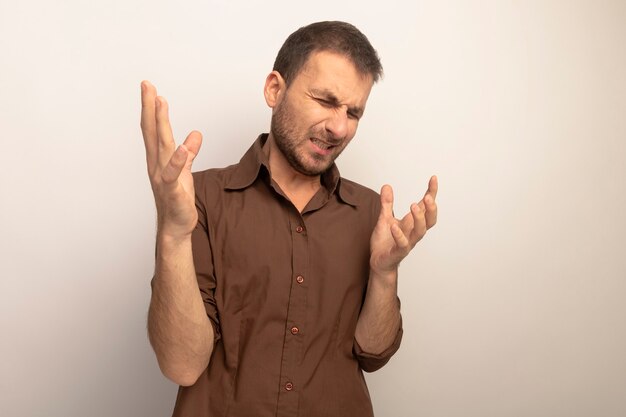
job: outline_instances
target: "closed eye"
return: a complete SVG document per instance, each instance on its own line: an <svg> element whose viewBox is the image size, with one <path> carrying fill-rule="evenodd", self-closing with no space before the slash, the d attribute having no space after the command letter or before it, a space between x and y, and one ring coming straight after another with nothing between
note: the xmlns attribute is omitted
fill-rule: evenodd
<svg viewBox="0 0 626 417"><path fill-rule="evenodd" d="M333 102L329 100L320 98L315 98L316 101L326 107L336 107L336 104Z"/></svg>
<svg viewBox="0 0 626 417"><path fill-rule="evenodd" d="M353 119L358 121L360 119L360 115L357 114L353 112L349 111L347 114L349 115L347 116Z"/></svg>
<svg viewBox="0 0 626 417"><path fill-rule="evenodd" d="M336 108L340 107L340 104L335 100L321 98L317 97L313 97L315 100L323 106L329 108ZM359 120L361 116L360 112L354 110L348 109L347 115L350 118L358 121Z"/></svg>

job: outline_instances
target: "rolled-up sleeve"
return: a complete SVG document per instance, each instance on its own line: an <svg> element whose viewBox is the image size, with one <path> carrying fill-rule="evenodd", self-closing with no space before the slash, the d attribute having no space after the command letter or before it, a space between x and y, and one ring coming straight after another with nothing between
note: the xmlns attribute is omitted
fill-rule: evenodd
<svg viewBox="0 0 626 417"><path fill-rule="evenodd" d="M366 372L372 372L376 371L384 366L398 350L400 346L403 333L402 320L400 317L400 324L393 343L386 349L382 352L378 354L373 354L365 352L354 338L354 354L358 361L361 368Z"/></svg>
<svg viewBox="0 0 626 417"><path fill-rule="evenodd" d="M192 249L195 271L200 292L203 300L207 315L213 327L214 333L214 341L217 342L221 337L220 323L214 295L216 286L216 281L213 260L212 250L208 228L206 205L204 204L205 190L203 178L201 175L194 174L194 182L196 190L196 206L198 213L198 222L192 234Z"/></svg>

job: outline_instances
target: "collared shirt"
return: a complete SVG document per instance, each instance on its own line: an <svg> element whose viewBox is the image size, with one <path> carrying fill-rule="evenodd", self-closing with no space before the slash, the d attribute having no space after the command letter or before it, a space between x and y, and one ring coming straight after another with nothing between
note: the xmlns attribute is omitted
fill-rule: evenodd
<svg viewBox="0 0 626 417"><path fill-rule="evenodd" d="M380 200L376 192L340 177L335 164L322 177L322 186L300 213L270 177L268 159L262 148L268 136L262 134L237 164L221 169L212 169L194 174L199 221L192 237L193 255L198 282L207 313L215 332L215 344L209 366L192 387L180 387L173 417L352 417L374 416L362 370L370 372L383 366L399 347L402 333L401 327L393 344L382 355L364 353L355 340L355 329L365 294L369 273L370 237L379 214Z"/></svg>

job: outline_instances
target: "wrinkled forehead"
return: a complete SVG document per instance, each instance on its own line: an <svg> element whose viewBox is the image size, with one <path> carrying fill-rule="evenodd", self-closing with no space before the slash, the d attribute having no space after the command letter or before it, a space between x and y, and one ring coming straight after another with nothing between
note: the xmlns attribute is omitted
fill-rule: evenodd
<svg viewBox="0 0 626 417"><path fill-rule="evenodd" d="M309 58L293 82L310 91L322 91L334 95L338 100L348 102L352 105L364 107L374 82L372 75L359 71L356 66L349 57L332 51L315 51Z"/></svg>

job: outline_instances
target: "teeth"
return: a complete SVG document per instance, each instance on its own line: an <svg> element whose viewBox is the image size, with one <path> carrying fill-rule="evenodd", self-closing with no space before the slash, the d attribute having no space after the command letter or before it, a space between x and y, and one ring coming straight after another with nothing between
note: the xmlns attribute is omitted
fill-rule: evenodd
<svg viewBox="0 0 626 417"><path fill-rule="evenodd" d="M317 139L312 139L315 145L324 150L326 150L330 148L330 145L328 145L321 141Z"/></svg>

